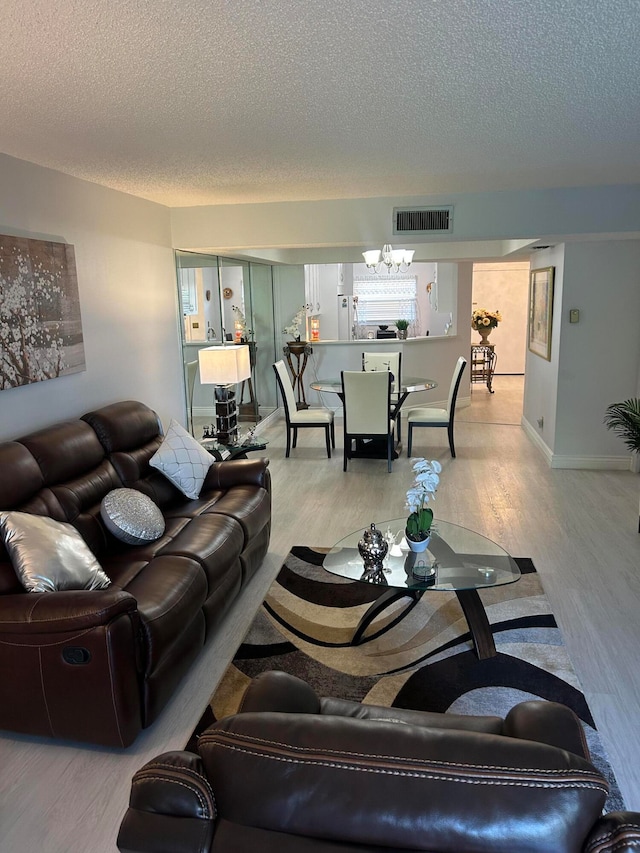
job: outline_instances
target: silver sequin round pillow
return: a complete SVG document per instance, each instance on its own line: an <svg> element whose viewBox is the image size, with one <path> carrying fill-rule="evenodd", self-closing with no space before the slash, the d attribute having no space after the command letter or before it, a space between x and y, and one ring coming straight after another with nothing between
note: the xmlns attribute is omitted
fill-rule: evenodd
<svg viewBox="0 0 640 853"><path fill-rule="evenodd" d="M165 520L159 508L149 497L134 489L124 488L119 488L108 493L101 502L100 513L103 521L107 529L118 539L128 544L139 545L154 541L161 536L165 528Z"/></svg>

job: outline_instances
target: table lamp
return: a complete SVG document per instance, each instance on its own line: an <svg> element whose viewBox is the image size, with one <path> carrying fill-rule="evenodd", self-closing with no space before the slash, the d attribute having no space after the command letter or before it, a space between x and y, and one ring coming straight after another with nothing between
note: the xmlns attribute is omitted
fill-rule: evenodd
<svg viewBox="0 0 640 853"><path fill-rule="evenodd" d="M200 349L198 353L201 384L215 384L214 396L216 420L216 438L219 443L229 445L237 441L238 434L235 385L250 377L251 372L249 346L245 345L234 345L224 346L219 345Z"/></svg>

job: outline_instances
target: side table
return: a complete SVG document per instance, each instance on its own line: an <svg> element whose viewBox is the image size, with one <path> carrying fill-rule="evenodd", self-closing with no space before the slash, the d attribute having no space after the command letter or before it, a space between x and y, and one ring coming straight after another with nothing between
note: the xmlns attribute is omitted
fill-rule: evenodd
<svg viewBox="0 0 640 853"><path fill-rule="evenodd" d="M478 383L485 384L490 393L494 393L492 386L492 380L495 369L497 358L495 351L495 345L491 344L471 344L471 384Z"/></svg>

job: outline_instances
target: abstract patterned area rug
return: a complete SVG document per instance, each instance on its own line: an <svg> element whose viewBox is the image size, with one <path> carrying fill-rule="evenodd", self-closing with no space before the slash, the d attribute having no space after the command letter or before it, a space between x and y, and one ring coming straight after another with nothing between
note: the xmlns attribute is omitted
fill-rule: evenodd
<svg viewBox="0 0 640 853"><path fill-rule="evenodd" d="M332 695L373 704L451 713L505 715L514 704L534 697L560 702L572 708L583 723L593 762L607 777L612 787L606 810L624 808L622 798L534 565L529 558L516 559L523 576L517 583L479 591L495 636L497 656L483 660L476 658L467 624L454 592L427 592L410 612L387 632L355 647L349 644L361 616L380 594L380 588L331 575L321 567L326 550L297 547L290 552L187 747L194 748L196 735L217 719L236 712L245 687L256 674L269 669L285 670L305 680L321 695ZM372 624L372 634L396 617L399 611L390 608Z"/></svg>

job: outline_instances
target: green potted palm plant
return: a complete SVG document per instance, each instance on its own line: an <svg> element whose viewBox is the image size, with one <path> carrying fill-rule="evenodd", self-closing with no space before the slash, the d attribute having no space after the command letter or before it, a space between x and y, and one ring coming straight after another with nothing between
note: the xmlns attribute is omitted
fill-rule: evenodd
<svg viewBox="0 0 640 853"><path fill-rule="evenodd" d="M606 411L604 422L607 427L618 434L623 440L631 452L640 452L640 398L632 398L622 402L609 405Z"/></svg>
<svg viewBox="0 0 640 853"><path fill-rule="evenodd" d="M604 422L606 426L621 437L630 451L636 454L640 454L640 398L631 398L622 402L612 404L607 407ZM640 510L639 512L638 532L640 532ZM637 466L639 456L634 461Z"/></svg>

